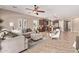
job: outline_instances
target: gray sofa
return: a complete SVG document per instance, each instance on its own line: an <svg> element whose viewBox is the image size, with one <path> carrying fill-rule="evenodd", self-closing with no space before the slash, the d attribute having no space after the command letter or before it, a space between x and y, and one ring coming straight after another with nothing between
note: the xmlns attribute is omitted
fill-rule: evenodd
<svg viewBox="0 0 79 59"><path fill-rule="evenodd" d="M28 48L28 39L24 39L26 38L23 36L18 36L14 37L6 37L4 41L3 39L0 43L1 45L0 44L1 48L0 52L3 53L17 53L22 51Z"/></svg>
<svg viewBox="0 0 79 59"><path fill-rule="evenodd" d="M35 41L39 40L43 38L43 35L41 33L37 33L33 32L32 34L31 32L31 38Z"/></svg>

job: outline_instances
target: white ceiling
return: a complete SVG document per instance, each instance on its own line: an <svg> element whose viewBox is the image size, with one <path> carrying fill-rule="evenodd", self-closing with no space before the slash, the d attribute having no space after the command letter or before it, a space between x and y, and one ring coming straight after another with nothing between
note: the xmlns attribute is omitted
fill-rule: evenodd
<svg viewBox="0 0 79 59"><path fill-rule="evenodd" d="M13 5L0 5L0 9L1 8L14 11L19 12L24 14L28 14L34 16L40 17L53 18L54 14L55 15L62 17L68 17L79 16L79 6L77 5L39 5L40 9L47 11L44 13L39 13L39 15L36 15L32 13L32 11L27 10L24 8L28 8L33 9L33 6L31 5L15 5L17 8L14 8L12 7Z"/></svg>

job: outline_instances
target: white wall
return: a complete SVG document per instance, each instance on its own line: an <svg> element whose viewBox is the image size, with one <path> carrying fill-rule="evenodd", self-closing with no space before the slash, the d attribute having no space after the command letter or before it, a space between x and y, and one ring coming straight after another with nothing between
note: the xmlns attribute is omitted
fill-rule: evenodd
<svg viewBox="0 0 79 59"><path fill-rule="evenodd" d="M64 21L62 20L59 21L59 26L62 32L63 30L64 32Z"/></svg>
<svg viewBox="0 0 79 59"><path fill-rule="evenodd" d="M79 18L76 18L72 20L72 31L75 32L79 32Z"/></svg>
<svg viewBox="0 0 79 59"><path fill-rule="evenodd" d="M31 28L32 30L33 26L33 20L37 19L38 21L39 19L39 18L27 15L25 15L14 12L6 10L0 9L0 19L1 17L4 21L2 24L5 28L10 29L9 22L14 22L15 28L19 27L18 26L18 21L19 19L23 19L23 18L27 20L28 29L29 28Z"/></svg>

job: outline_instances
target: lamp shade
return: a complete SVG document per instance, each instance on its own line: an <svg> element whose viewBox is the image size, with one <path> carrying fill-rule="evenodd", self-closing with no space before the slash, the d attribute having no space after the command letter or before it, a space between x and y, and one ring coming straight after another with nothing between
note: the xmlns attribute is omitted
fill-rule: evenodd
<svg viewBox="0 0 79 59"><path fill-rule="evenodd" d="M14 26L14 23L12 22L9 23L10 26Z"/></svg>

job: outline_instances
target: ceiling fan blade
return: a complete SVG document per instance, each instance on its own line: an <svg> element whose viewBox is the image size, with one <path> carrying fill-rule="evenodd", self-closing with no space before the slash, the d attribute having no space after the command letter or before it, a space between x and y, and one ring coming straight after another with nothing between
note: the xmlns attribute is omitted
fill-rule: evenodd
<svg viewBox="0 0 79 59"><path fill-rule="evenodd" d="M24 9L28 10L32 10L34 9L26 8Z"/></svg>
<svg viewBox="0 0 79 59"><path fill-rule="evenodd" d="M39 12L45 13L45 11L39 10L36 11Z"/></svg>

